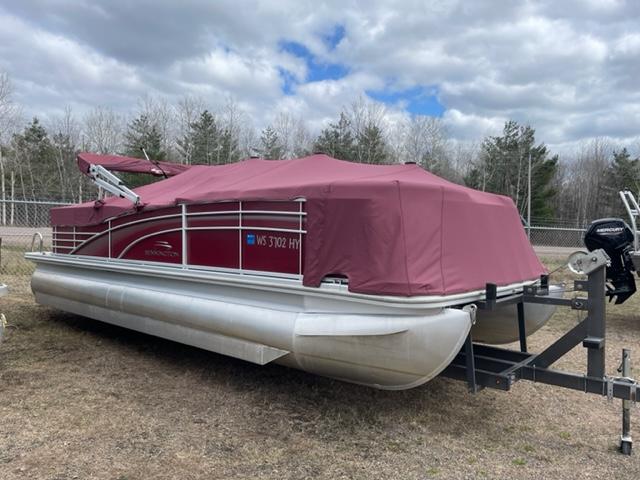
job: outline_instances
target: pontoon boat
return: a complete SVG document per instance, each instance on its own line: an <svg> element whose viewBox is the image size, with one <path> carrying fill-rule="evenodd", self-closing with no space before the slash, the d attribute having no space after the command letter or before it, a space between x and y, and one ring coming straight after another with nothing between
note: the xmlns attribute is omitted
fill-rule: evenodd
<svg viewBox="0 0 640 480"><path fill-rule="evenodd" d="M79 167L112 196L98 201L52 209L53 251L26 255L37 265L31 284L38 303L260 364L275 362L322 375L386 389L405 389L424 383L440 373L457 354L472 328L474 340L492 343L510 342L519 339L514 305L476 315L472 303L484 299L486 283L496 283L499 296L515 294L546 273L528 241L512 199L452 184L414 165L364 165L341 161L322 155L279 161L253 159L222 166L182 166L122 157L79 154ZM130 191L112 171L140 171L165 175L166 179ZM552 306L526 305L527 335L542 327L554 310Z"/></svg>

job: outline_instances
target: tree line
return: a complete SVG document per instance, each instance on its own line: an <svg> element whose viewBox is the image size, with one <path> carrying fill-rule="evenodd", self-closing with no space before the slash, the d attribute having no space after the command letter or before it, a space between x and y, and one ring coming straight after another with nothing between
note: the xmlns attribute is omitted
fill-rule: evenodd
<svg viewBox="0 0 640 480"><path fill-rule="evenodd" d="M637 195L640 191L640 160L625 148L620 148L599 138L583 144L577 152L562 157L552 153L544 143L536 140L534 127L510 120L506 122L500 135L489 136L476 142L458 142L450 138L441 118L419 115L404 116L392 115L382 105L360 97L347 106L317 134L313 133L305 121L286 112L277 113L270 124L257 132L247 112L231 99L215 110L201 98L186 96L173 105L163 99L142 97L127 118L108 107L99 106L79 118L70 108L44 125L37 117L25 122L20 106L15 103L10 78L0 73L0 177L2 198L24 200L86 201L94 195L93 187L75 166L75 155L79 150L144 158L143 148L150 158L190 164L227 164L252 156L275 160L300 157L319 151L343 160L373 164L411 162L451 181L482 190L510 196L521 213L526 216L530 187L532 223L563 222L568 226L581 226L598 217L623 214L617 191L627 187Z"/></svg>

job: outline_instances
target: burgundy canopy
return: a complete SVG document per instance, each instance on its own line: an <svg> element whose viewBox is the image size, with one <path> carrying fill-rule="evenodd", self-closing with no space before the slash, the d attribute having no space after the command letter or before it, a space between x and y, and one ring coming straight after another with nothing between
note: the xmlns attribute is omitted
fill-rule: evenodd
<svg viewBox="0 0 640 480"><path fill-rule="evenodd" d="M113 155L104 155L82 152L77 155L77 161L78 167L84 174L88 174L90 164L100 165L108 170L112 171L136 173L146 173L158 176L163 176L163 172L167 176L173 176L183 172L190 168L190 165L178 164L166 162L152 162L145 159Z"/></svg>
<svg viewBox="0 0 640 480"><path fill-rule="evenodd" d="M304 285L317 287L324 277L331 274L343 274L349 278L349 290L353 292L407 296L449 294L483 289L488 281L504 285L537 278L544 271L525 234L518 212L510 198L478 191L448 182L414 165L372 166L336 160L325 155L315 155L299 159L278 161L253 159L222 166L194 166L180 175L136 189L146 210L184 203L202 203L229 200L282 200L306 197L307 229L305 248ZM102 206L91 203L52 209L52 224L57 225L89 225L135 210L130 201L116 197L106 199Z"/></svg>

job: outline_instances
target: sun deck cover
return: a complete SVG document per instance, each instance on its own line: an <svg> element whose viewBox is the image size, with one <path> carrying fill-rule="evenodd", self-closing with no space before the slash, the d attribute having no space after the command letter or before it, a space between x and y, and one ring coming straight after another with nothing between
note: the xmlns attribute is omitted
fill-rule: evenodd
<svg viewBox="0 0 640 480"><path fill-rule="evenodd" d="M173 176L183 172L190 168L190 165L177 164L166 162L151 162L145 159L112 155L102 155L83 152L77 155L77 160L78 168L85 174L89 174L89 168L91 164L100 165L111 171L137 173L146 173L158 176Z"/></svg>
<svg viewBox="0 0 640 480"><path fill-rule="evenodd" d="M325 276L339 274L349 277L349 291L379 295L413 296L424 295L445 295L483 289L487 282L505 285L537 278L544 271L525 234L518 212L510 198L474 190L444 180L415 165L366 165L337 160L325 155L315 155L299 159L276 161L253 159L221 166L193 166L180 175L135 189L141 198L143 211L185 203L190 204L235 200L284 200L305 198L307 215L303 285L317 287ZM105 200L103 204L93 202L51 209L52 225L89 225L137 211L129 200L113 197Z"/></svg>

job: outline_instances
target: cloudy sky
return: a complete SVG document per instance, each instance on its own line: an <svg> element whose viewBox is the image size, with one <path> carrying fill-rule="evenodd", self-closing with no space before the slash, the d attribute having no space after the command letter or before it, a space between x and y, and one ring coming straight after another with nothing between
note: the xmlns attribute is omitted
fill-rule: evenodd
<svg viewBox="0 0 640 480"><path fill-rule="evenodd" d="M123 112L131 111L142 94L161 95L173 101L187 94L200 95L215 107L231 96L251 115L259 129L280 110L303 116L314 130L335 117L340 108L362 94L387 105L390 111L441 116L456 139L473 139L499 132L506 118L534 125L539 139L560 150L592 137L605 137L635 146L640 140L640 2L634 0L550 1L448 1L432 0L392 2L342 0L329 2L299 0L262 2L214 0L113 0L101 2L85 0L0 0L0 69L10 73L17 97L28 115L54 116L68 104L81 113L97 105L107 105Z"/></svg>

